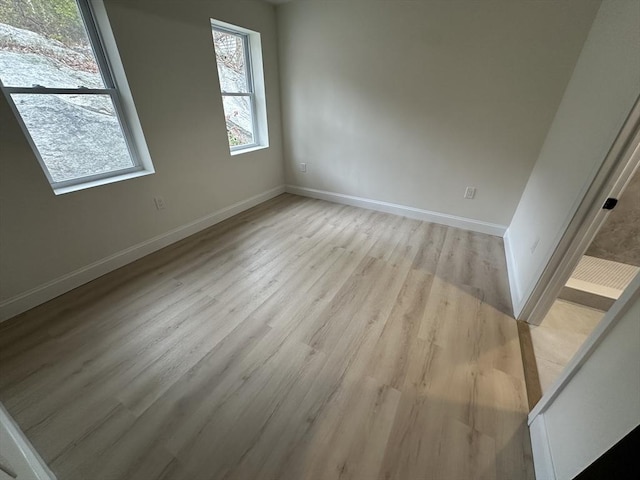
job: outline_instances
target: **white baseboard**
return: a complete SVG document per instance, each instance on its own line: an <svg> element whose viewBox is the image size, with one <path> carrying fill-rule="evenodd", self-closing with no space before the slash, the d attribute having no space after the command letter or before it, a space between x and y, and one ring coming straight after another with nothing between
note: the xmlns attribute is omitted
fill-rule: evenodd
<svg viewBox="0 0 640 480"><path fill-rule="evenodd" d="M286 191L293 194L369 209L445 225L486 234L502 237L506 230L506 226L450 215L392 203L348 195L292 185L286 185Z"/></svg>
<svg viewBox="0 0 640 480"><path fill-rule="evenodd" d="M11 472L11 476L0 473L0 478L9 478L14 476L18 479L33 480L56 480L55 475L51 471L3 406L0 403L0 445L2 445L3 467L0 471Z"/></svg>
<svg viewBox="0 0 640 480"><path fill-rule="evenodd" d="M216 224L228 218L285 192L285 186L280 186L239 202L185 225L181 226L85 266L25 292L10 298L0 303L0 322L6 320L82 285L116 269L187 237Z"/></svg>
<svg viewBox="0 0 640 480"><path fill-rule="evenodd" d="M547 433L544 415L540 414L536 418L533 423L529 426L535 473L536 479L552 480L556 480L556 476Z"/></svg>
<svg viewBox="0 0 640 480"><path fill-rule="evenodd" d="M508 278L513 312L513 315L516 320L522 311L523 306L521 301L522 297L517 281L517 269L510 238L509 232L508 228L503 237Z"/></svg>

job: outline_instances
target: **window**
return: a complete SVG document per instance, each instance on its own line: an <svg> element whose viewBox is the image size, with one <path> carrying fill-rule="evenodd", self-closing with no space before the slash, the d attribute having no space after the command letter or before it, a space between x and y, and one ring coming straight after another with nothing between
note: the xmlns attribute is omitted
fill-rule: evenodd
<svg viewBox="0 0 640 480"><path fill-rule="evenodd" d="M130 95L101 0L8 0L0 3L0 85L46 175L56 194L150 173L153 169ZM107 59L106 43L112 46ZM100 17L102 29L98 30L97 21Z"/></svg>
<svg viewBox="0 0 640 480"><path fill-rule="evenodd" d="M267 146L266 115L260 41L259 33L214 20L211 20L215 54L228 139L231 152L234 153Z"/></svg>

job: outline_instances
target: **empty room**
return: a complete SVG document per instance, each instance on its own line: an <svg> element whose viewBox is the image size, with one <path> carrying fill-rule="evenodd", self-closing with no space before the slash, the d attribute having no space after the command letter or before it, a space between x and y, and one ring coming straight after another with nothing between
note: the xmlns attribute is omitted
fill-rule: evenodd
<svg viewBox="0 0 640 480"><path fill-rule="evenodd" d="M634 181L640 168L640 0L0 0L0 480L334 480L572 480L638 478L640 429L640 200ZM624 258L624 281L606 302L585 302L566 289L582 284L587 261L615 264L606 258ZM615 251L600 256L593 243Z"/></svg>

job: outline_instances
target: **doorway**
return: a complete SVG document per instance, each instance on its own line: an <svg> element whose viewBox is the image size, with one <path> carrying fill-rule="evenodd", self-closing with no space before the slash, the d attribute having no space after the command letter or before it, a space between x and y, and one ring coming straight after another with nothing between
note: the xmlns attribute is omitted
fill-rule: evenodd
<svg viewBox="0 0 640 480"><path fill-rule="evenodd" d="M601 320L608 305L587 303L584 298L578 300L575 295L584 295L584 292L570 291L585 278L585 272L592 264L587 257L598 258L594 252L599 242L592 244L607 221L616 210L623 212L615 216L623 217L616 224L638 224L638 219L631 219L620 201L613 210L609 209L611 199L620 200L629 185L629 191L623 201L625 205L639 204L637 189L631 183L640 167L640 97L638 97L622 127L590 184L587 188L568 225L560 237L555 249L532 291L524 302L518 317L518 328L530 409L534 407L543 396L542 385L549 391L547 402L554 395L557 374L579 349L591 332L595 335L599 330L595 325L601 325L608 319ZM532 336L552 336L553 332L546 331L544 327L535 331L546 318L546 326L555 326L566 332L561 335L563 347L552 347L553 339L549 340L548 345L550 366L541 353L541 346L536 357ZM555 323L553 318L572 317L580 320L559 320ZM623 288L616 282L616 297ZM538 370L538 362L542 372L542 384ZM544 370L546 366L552 367L546 376ZM638 235L631 242L638 244ZM593 277L586 273L588 282ZM603 300L610 304L613 298ZM597 343L598 338L588 338ZM633 277L633 272L626 274ZM603 286L611 285L611 281Z"/></svg>
<svg viewBox="0 0 640 480"><path fill-rule="evenodd" d="M617 204L607 217L571 274L551 308L538 326L529 325L532 346L542 395L547 391L588 336L640 271L640 171L637 167L619 196Z"/></svg>

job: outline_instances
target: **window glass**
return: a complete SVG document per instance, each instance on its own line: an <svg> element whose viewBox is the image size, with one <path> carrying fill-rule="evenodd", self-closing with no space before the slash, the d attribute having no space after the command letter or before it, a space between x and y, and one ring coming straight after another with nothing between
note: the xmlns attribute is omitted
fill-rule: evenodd
<svg viewBox="0 0 640 480"><path fill-rule="evenodd" d="M236 33L233 26L218 26L212 20L214 46L224 113L230 150L239 150L258 145L258 138L256 108L256 98L254 89L250 51L250 35L240 30Z"/></svg>
<svg viewBox="0 0 640 480"><path fill-rule="evenodd" d="M249 97L243 96L223 96L223 103L229 141L231 147L250 145L255 143L254 136L254 131L252 110Z"/></svg>
<svg viewBox="0 0 640 480"><path fill-rule="evenodd" d="M244 36L228 33L224 31L214 30L214 40L216 55L216 60L220 82L221 91L233 93L248 93L250 88L246 65L246 40Z"/></svg>
<svg viewBox="0 0 640 480"><path fill-rule="evenodd" d="M42 167L55 190L145 169L138 161L133 145L127 142L133 137L127 128L120 106L119 94L106 61L100 42L89 0L0 0L0 76L2 90L18 115L23 129Z"/></svg>
<svg viewBox="0 0 640 480"><path fill-rule="evenodd" d="M75 88L82 86L89 88L101 88L105 87L78 8L75 0L2 0L0 4L0 69L4 86L13 87L31 87L37 85L52 88Z"/></svg>
<svg viewBox="0 0 640 480"><path fill-rule="evenodd" d="M11 96L54 183L73 179L112 172L134 167L110 95L12 94Z"/></svg>

